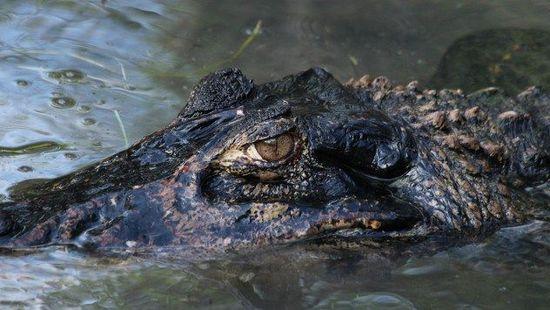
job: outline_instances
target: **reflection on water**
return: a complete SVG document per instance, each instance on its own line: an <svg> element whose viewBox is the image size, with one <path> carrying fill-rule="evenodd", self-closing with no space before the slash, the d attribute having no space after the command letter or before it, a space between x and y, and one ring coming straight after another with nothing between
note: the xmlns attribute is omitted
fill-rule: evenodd
<svg viewBox="0 0 550 310"><path fill-rule="evenodd" d="M252 256L189 262L172 259L159 261L132 259L121 260L92 258L75 252L55 249L19 257L5 256L0 262L3 273L0 277L0 305L12 305L38 303L52 307L72 307L85 306L158 308L178 306L220 308L258 307L263 308L332 308L367 307L397 309L428 308L523 308L528 305L534 309L542 308L547 304L550 285L548 222L534 222L527 225L502 230L485 242L452 248L431 255L387 259L387 253L368 251L339 252L314 248L294 247L256 254ZM545 232L547 237L541 237L541 232Z"/></svg>
<svg viewBox="0 0 550 310"><path fill-rule="evenodd" d="M151 19L146 12L128 14L126 6L101 6L100 1L3 1L0 10L0 24L3 30L0 34L0 146L0 154L18 155L0 159L0 193L13 183L28 178L43 178L64 174L91 161L97 160L124 148L125 142L114 111L118 111L130 140L134 141L170 121L184 102L156 83L144 70L154 62L163 62L166 52L151 42L157 33ZM32 172L23 173L16 168L25 165L33 168ZM65 145L61 149L54 145Z"/></svg>
<svg viewBox="0 0 550 310"><path fill-rule="evenodd" d="M127 140L133 142L170 121L182 107L193 83L207 71L234 64L259 83L314 66L324 66L342 80L366 74L383 74L400 84L416 78L423 84L431 80L439 87L464 87L469 91L493 82L512 94L530 83L548 84L549 53L550 5L547 1L434 1L354 1L342 2L292 1L167 1L93 0L81 1L3 0L0 13L0 200L8 187L21 180L59 176L124 148ZM0 306L42 304L53 307L66 306L141 307L184 306L219 308L266 307L369 307L399 309L489 307L493 308L544 307L550 294L549 228L547 222L535 222L519 227L503 229L486 242L447 249L422 256L388 255L382 249L344 252L298 247L211 261L183 261L154 258L109 260L62 249L50 249L27 255L0 254ZM480 60L490 65L480 68L474 60Z"/></svg>

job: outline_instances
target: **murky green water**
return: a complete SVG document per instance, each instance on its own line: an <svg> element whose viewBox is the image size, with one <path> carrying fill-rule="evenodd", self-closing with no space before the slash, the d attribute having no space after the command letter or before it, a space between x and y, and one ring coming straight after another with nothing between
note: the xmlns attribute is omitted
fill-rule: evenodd
<svg viewBox="0 0 550 310"><path fill-rule="evenodd" d="M0 196L17 181L58 176L116 152L170 121L184 104L191 86L204 74L223 66L238 66L259 83L317 65L325 66L340 79L382 74L401 84L413 79L440 87L463 87L468 91L495 84L512 93L533 83L550 87L550 1L541 1L279 1L159 1L133 1L3 0L0 7ZM205 261L173 258L131 258L123 260L101 258L63 249L51 249L28 255L0 255L0 306L91 307L180 307L239 308L362 307L399 309L420 308L546 308L550 300L550 225L539 220L519 227L503 229L483 243L458 246L422 255L399 255L372 250L339 252L303 247L279 249L248 256Z"/></svg>

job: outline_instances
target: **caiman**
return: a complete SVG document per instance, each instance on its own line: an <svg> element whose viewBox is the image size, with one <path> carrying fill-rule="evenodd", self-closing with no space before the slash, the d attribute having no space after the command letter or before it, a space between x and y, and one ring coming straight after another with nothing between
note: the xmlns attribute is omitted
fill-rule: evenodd
<svg viewBox="0 0 550 310"><path fill-rule="evenodd" d="M206 76L195 87L186 106L170 125L145 137L128 149L65 176L24 186L25 190L14 190L9 201L0 205L0 247L21 248L60 244L100 250L163 247L221 252L242 250L300 241L344 240L348 243L367 244L391 240L413 242L434 236L462 236L469 238L489 233L502 226L520 223L528 217L528 210L535 203L534 192L548 183L550 142L549 118L550 96L533 86L515 97L507 97L498 88L487 88L468 95L459 90L422 89L417 82L395 86L385 77L371 79L367 76L342 84L324 69L315 68L258 86L237 69L224 69Z"/></svg>

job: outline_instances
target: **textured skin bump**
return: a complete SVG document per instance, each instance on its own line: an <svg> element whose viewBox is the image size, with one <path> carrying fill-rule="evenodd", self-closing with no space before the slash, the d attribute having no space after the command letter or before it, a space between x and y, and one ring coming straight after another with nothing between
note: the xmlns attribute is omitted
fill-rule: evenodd
<svg viewBox="0 0 550 310"><path fill-rule="evenodd" d="M194 88L190 96L189 102L180 114L185 117L202 115L211 111L234 107L252 93L254 86L253 81L244 76L240 70L235 68L229 68L217 71L201 79Z"/></svg>

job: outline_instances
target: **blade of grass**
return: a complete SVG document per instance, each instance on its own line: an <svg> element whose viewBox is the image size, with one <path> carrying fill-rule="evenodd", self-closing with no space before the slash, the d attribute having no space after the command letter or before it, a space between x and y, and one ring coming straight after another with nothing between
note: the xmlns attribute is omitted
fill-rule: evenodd
<svg viewBox="0 0 550 310"><path fill-rule="evenodd" d="M261 34L262 21L258 20L253 30L252 31L241 44L237 50L231 54L229 58L203 66L202 68L193 73L179 72L171 72L167 69L155 68L151 68L152 73L160 75L164 77L173 78L184 78L189 79L195 76L201 77L217 69L223 65L229 63L236 61L257 37L257 36Z"/></svg>
<svg viewBox="0 0 550 310"><path fill-rule="evenodd" d="M128 82L127 80L126 71L123 64L116 58L115 59L118 63L120 66L121 73L123 80L123 85L126 90L130 89L129 88Z"/></svg>
<svg viewBox="0 0 550 310"><path fill-rule="evenodd" d="M129 143L125 128L119 113L118 110L114 109L112 110L118 123L122 133L125 143L125 147L129 147Z"/></svg>
<svg viewBox="0 0 550 310"><path fill-rule="evenodd" d="M233 61L239 58L244 51L255 39L261 32L262 21L258 20L253 30L247 38L245 39L236 52L234 52L229 61Z"/></svg>

